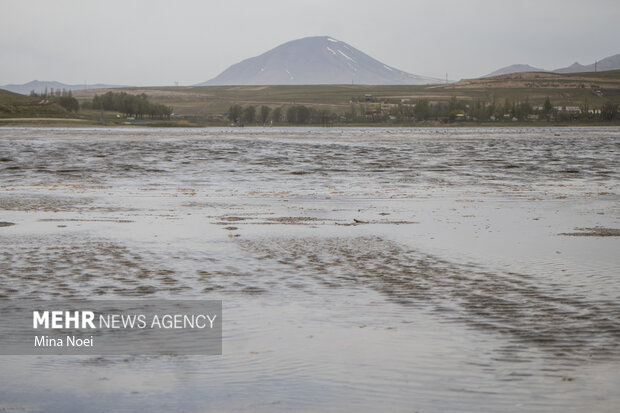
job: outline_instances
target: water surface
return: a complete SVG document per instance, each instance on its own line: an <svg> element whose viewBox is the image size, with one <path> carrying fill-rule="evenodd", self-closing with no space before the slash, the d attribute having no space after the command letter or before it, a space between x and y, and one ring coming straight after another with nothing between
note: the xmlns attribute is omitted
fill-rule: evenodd
<svg viewBox="0 0 620 413"><path fill-rule="evenodd" d="M620 402L620 284L619 237L599 235L619 227L620 128L371 129L151 129L1 128L0 133L0 221L16 224L0 227L0 297L60 299L169 298L223 299L224 305L224 355L208 357L2 357L3 377L0 381L0 408L30 411L133 411L139 408L156 411L322 411L614 411Z"/></svg>

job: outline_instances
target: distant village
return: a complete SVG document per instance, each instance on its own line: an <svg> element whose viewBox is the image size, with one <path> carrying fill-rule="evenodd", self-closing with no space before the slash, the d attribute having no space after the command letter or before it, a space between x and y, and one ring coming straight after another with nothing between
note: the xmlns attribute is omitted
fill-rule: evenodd
<svg viewBox="0 0 620 413"><path fill-rule="evenodd" d="M599 107L592 107L586 102L581 106L566 106L554 105L548 97L542 105L532 105L527 101L510 101L506 99L502 103L465 100L460 100L455 96L447 102L434 102L428 99L392 99L376 98L371 93L358 97L352 97L349 102L349 107L342 114L325 109L320 106L288 105L274 108L263 105L259 107L234 105L221 117L229 120L232 126L288 124L319 124L324 125L370 123L403 124L425 123L492 122L601 122L620 120L619 105L608 102Z"/></svg>
<svg viewBox="0 0 620 413"><path fill-rule="evenodd" d="M427 99L379 99L370 94L365 94L363 98L354 98L350 100L351 109L347 118L352 118L359 113L363 115L364 120L372 122L381 121L385 122L420 121L434 120L447 123L469 121L477 122L522 121L565 121L588 120L620 120L618 104L606 103L600 108L591 107L585 102L583 106L565 106L553 105L548 97L544 104L535 106L530 104L527 100L522 102L511 102L507 100L501 103L461 100L454 97L447 103L436 102L432 103Z"/></svg>

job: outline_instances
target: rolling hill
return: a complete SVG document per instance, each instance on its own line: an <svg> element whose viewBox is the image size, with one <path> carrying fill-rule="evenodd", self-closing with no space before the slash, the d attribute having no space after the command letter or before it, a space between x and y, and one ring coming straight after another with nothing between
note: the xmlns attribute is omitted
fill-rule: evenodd
<svg viewBox="0 0 620 413"><path fill-rule="evenodd" d="M128 86L117 85L95 84L90 85L82 84L74 85L61 83L54 81L41 81L35 80L24 84L11 84L0 86L0 88L12 92L27 95L33 91L38 94L45 92L46 88L49 92L51 89L58 90L71 90L71 91L88 89L117 88L126 87Z"/></svg>
<svg viewBox="0 0 620 413"><path fill-rule="evenodd" d="M508 66L499 69L486 75L482 76L482 78L492 77L497 76L515 73L530 72L543 72L546 70L538 68L525 64L516 64Z"/></svg>
<svg viewBox="0 0 620 413"><path fill-rule="evenodd" d="M569 66L552 70L547 70L534 67L527 64L516 64L504 67L479 78L484 78L498 76L515 73L536 72L548 72L562 74L568 74L592 72L598 72L620 70L620 54L606 57L592 64L584 65L576 62Z"/></svg>
<svg viewBox="0 0 620 413"><path fill-rule="evenodd" d="M577 62L567 67L554 70L555 73L578 73L600 71L605 71L616 70L620 69L620 54L610 56L588 65L582 65Z"/></svg>
<svg viewBox="0 0 620 413"><path fill-rule="evenodd" d="M64 118L72 118L74 116L58 104L36 97L27 96L3 90L0 90L0 118Z"/></svg>

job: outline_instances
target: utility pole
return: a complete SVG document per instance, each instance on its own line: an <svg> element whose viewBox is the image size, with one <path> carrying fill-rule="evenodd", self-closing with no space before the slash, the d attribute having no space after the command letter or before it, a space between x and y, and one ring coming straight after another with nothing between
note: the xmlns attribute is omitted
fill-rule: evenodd
<svg viewBox="0 0 620 413"><path fill-rule="evenodd" d="M598 61L595 61L595 72L597 72L597 67Z"/></svg>
<svg viewBox="0 0 620 413"><path fill-rule="evenodd" d="M445 83L448 84L448 74L446 71L446 74Z"/></svg>

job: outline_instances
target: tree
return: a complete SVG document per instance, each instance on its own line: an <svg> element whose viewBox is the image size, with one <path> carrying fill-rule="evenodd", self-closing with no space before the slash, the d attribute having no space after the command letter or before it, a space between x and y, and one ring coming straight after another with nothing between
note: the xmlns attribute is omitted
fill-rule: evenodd
<svg viewBox="0 0 620 413"><path fill-rule="evenodd" d="M295 124L307 124L310 120L310 110L306 106L302 105L292 106L287 109L287 113L286 115L288 123Z"/></svg>
<svg viewBox="0 0 620 413"><path fill-rule="evenodd" d="M235 124L237 124L240 120L242 112L242 108L239 104L234 104L230 106L228 113L228 117L231 122Z"/></svg>
<svg viewBox="0 0 620 413"><path fill-rule="evenodd" d="M100 108L104 110L112 110L121 112L127 116L133 116L143 118L145 114L152 118L157 117L161 119L165 118L169 118L172 112L172 108L162 104L154 103L148 101L148 97L144 94L138 95L131 95L124 92L116 93L108 92L102 96L95 95L92 102L92 108ZM68 99L75 99L67 96ZM61 97L60 99L65 99Z"/></svg>
<svg viewBox="0 0 620 413"><path fill-rule="evenodd" d="M525 120L531 112L531 105L529 104L529 100L526 96L526 100L523 102L513 102L513 105L511 111L512 116L520 120Z"/></svg>
<svg viewBox="0 0 620 413"><path fill-rule="evenodd" d="M272 121L275 123L280 123L282 115L282 109L281 107L277 107L273 109L271 116Z"/></svg>
<svg viewBox="0 0 620 413"><path fill-rule="evenodd" d="M330 111L323 109L325 110L322 110L318 111L318 116L323 126L332 126L334 122L334 114L329 112Z"/></svg>
<svg viewBox="0 0 620 413"><path fill-rule="evenodd" d="M449 120L452 121L456 120L457 116L460 112L460 102L458 101L456 96L453 96L450 100L448 104L448 112Z"/></svg>
<svg viewBox="0 0 620 413"><path fill-rule="evenodd" d="M584 99L584 104L580 106L581 112L581 117L584 119L590 119L591 117L590 111L590 107L588 103L588 99L586 95Z"/></svg>
<svg viewBox="0 0 620 413"><path fill-rule="evenodd" d="M414 107L414 114L417 120L426 120L430 117L431 111L428 99L422 99L418 101L417 101Z"/></svg>
<svg viewBox="0 0 620 413"><path fill-rule="evenodd" d="M553 111L553 107L550 101L550 99L551 98L547 97L546 98L543 105L541 115L543 115L545 117L549 118Z"/></svg>
<svg viewBox="0 0 620 413"><path fill-rule="evenodd" d="M296 113L296 106L292 106L288 108L286 112L286 119L288 123L292 123L292 124L296 123L297 116Z"/></svg>
<svg viewBox="0 0 620 413"><path fill-rule="evenodd" d="M469 115L472 116L473 120L480 121L487 121L489 117L489 113L485 103L477 99L476 100L471 108L469 108Z"/></svg>
<svg viewBox="0 0 620 413"><path fill-rule="evenodd" d="M266 123L268 118L271 111L271 109L267 106L263 105L260 109L260 120L264 126Z"/></svg>
<svg viewBox="0 0 620 413"><path fill-rule="evenodd" d="M601 107L601 118L604 120L612 120L618 117L618 113L619 105L608 101Z"/></svg>
<svg viewBox="0 0 620 413"><path fill-rule="evenodd" d="M79 108L79 105L78 100L70 96L60 96L54 98L54 102L59 104L61 106L67 110L71 112L78 112Z"/></svg>
<svg viewBox="0 0 620 413"><path fill-rule="evenodd" d="M357 119L357 112L356 105L353 103L351 103L349 111L345 112L345 119L349 122L355 122Z"/></svg>
<svg viewBox="0 0 620 413"><path fill-rule="evenodd" d="M245 124L250 124L255 122L256 116L256 108L253 106L249 106L245 108L244 107L242 114L242 122Z"/></svg>

